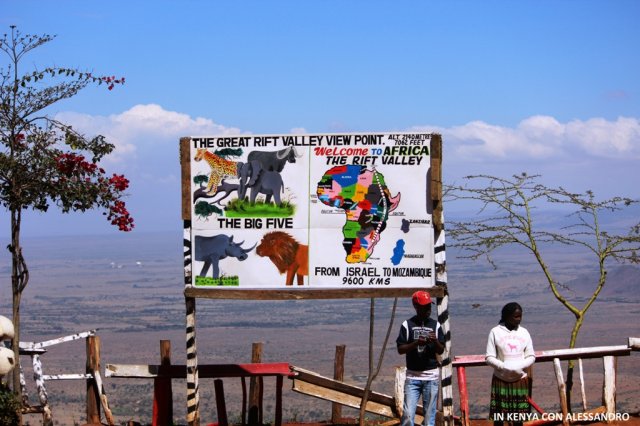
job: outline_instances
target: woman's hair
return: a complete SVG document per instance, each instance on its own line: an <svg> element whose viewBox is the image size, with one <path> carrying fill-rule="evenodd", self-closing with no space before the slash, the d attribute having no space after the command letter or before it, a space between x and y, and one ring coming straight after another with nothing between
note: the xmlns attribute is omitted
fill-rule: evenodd
<svg viewBox="0 0 640 426"><path fill-rule="evenodd" d="M503 322L517 310L518 310L522 311L522 307L516 302L512 302L507 304L502 308L500 322Z"/></svg>

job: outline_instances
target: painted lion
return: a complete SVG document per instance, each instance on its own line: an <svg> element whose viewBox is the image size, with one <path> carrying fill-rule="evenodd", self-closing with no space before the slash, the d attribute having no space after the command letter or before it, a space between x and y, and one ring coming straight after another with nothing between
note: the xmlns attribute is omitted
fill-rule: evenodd
<svg viewBox="0 0 640 426"><path fill-rule="evenodd" d="M281 274L286 273L286 286L292 286L294 277L297 275L297 285L303 285L303 276L308 275L308 245L301 244L294 239L290 234L280 231L273 231L265 234L262 239L256 250L256 254L263 257L268 257L273 263Z"/></svg>

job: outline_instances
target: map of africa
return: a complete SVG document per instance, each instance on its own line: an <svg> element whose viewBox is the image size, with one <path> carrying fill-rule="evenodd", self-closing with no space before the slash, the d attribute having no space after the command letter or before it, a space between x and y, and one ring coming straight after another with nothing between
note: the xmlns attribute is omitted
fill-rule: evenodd
<svg viewBox="0 0 640 426"><path fill-rule="evenodd" d="M375 246L380 240L380 235L385 229L389 213L398 207L400 200L400 192L393 198L386 185L383 174L375 170L370 170L360 165L337 166L325 171L317 186L316 194L323 204L343 210L346 216L346 222L342 229L343 233L343 247L346 253L346 262L351 263L363 263L372 255Z"/></svg>

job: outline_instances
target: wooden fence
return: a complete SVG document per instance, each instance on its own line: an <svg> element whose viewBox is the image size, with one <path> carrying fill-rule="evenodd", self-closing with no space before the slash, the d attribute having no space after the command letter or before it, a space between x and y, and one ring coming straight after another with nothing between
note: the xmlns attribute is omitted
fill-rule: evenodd
<svg viewBox="0 0 640 426"><path fill-rule="evenodd" d="M39 401L39 405L32 405L29 400L24 372L20 372L23 414L42 413L42 426L53 426L53 417L48 398L46 387L46 381L53 380L85 380L87 392L86 397L86 412L88 424L101 424L100 408L102 407L108 425L115 425L113 418L103 386L100 371L100 341L95 329L55 339L41 342L19 342L20 355L30 356L32 360L34 379ZM42 361L40 357L47 352L47 347L81 339L86 339L86 368L85 373L44 374Z"/></svg>
<svg viewBox="0 0 640 426"><path fill-rule="evenodd" d="M563 414L555 420L561 419L564 425L568 425L570 417L566 396L566 387L560 363L561 360L578 360L578 367L581 386L580 385L583 409L587 412L587 406L582 363L582 359L597 358L602 358L604 371L603 394L603 406L588 411L592 413L600 412L608 414L607 419L615 415L616 387L616 357L621 356L629 356L632 350L640 350L640 338L628 338L628 345L550 350L536 352L535 365L552 361L557 382L560 405ZM462 426L470 426L468 391L467 388L466 367L486 366L484 355L467 355L454 357L453 365L457 372ZM532 405L542 414L542 409L532 400ZM529 422L529 424L548 422L545 419L535 422Z"/></svg>
<svg viewBox="0 0 640 426"><path fill-rule="evenodd" d="M262 378L273 376L276 380L276 402L275 425L279 426L282 422L282 390L284 377L292 379L292 389L297 392L332 402L331 420L333 424L343 423L341 406L359 408L365 389L343 382L345 345L336 346L333 379L286 363L261 363L262 343L254 343L252 349L252 363L246 364L199 365L200 378L214 378L214 384L219 426L228 425L222 378L240 378L242 386L242 424L263 424L262 409ZM87 389L86 400L87 424L101 424L101 408L108 425L115 425L104 390L100 370L100 341L94 330L39 343L20 342L20 354L31 356L34 368L34 374L40 405L29 405L24 375L20 374L23 384L24 413L43 413L43 425L52 425L53 421L47 397L45 382L49 380L85 380ZM561 360L577 360L583 409L591 413L615 413L616 389L616 361L618 356L629 356L632 351L640 350L640 338L628 338L628 345L550 350L536 352L536 365L552 361L556 377L563 424L569 424L569 409L565 395L566 387L560 366ZM148 365L105 364L105 378L131 378L152 379L154 384L152 425L157 426L172 425L173 411L172 379L186 379L187 365L172 365L171 360L171 349L169 340L161 340L160 345L160 364ZM82 338L86 339L86 372L81 374L43 374L40 356L46 352L46 347ZM404 367L397 367L393 396L371 391L366 407L366 411L390 418L386 425L398 424L402 413ZM603 405L588 411L584 386L582 359L602 358L604 371L603 392ZM463 426L470 426L466 368L486 365L483 355L456 356L453 362L457 375L460 400L460 421ZM423 410L418 406L416 423L421 421ZM247 377L250 381L249 395L246 386ZM542 412L536 403L532 400L533 407ZM539 421L527 424L543 423Z"/></svg>

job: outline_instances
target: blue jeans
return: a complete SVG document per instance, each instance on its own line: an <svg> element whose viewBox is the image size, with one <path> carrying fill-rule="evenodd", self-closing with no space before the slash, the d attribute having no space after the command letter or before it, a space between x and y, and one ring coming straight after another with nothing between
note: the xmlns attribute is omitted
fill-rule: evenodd
<svg viewBox="0 0 640 426"><path fill-rule="evenodd" d="M439 388L439 381L435 380L430 381L410 379L408 377L405 382L404 391L404 400L402 421L400 426L414 426L414 420L416 409L420 396L422 396L424 412L424 419L423 426L434 426L436 417L437 405L437 400Z"/></svg>

